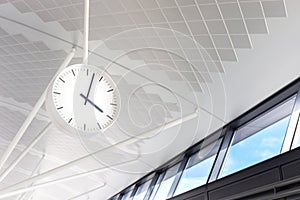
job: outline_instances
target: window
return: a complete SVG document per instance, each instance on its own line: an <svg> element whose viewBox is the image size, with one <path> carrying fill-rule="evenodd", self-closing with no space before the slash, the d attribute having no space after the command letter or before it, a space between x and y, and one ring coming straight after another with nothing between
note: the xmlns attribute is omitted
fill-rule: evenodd
<svg viewBox="0 0 300 200"><path fill-rule="evenodd" d="M156 194L162 180L164 176L163 177L163 173L161 173L158 178L156 182L150 197L149 200L153 200Z"/></svg>
<svg viewBox="0 0 300 200"><path fill-rule="evenodd" d="M293 143L292 147L293 149L299 147L300 145L300 114L299 112L298 119L296 127L296 130Z"/></svg>
<svg viewBox="0 0 300 200"><path fill-rule="evenodd" d="M129 191L125 193L123 194L125 195L123 195L121 200L129 200L131 196L132 192L132 190Z"/></svg>
<svg viewBox="0 0 300 200"><path fill-rule="evenodd" d="M143 185L138 186L138 188L133 199L134 200L143 200L146 194L152 179L149 180L142 184Z"/></svg>
<svg viewBox="0 0 300 200"><path fill-rule="evenodd" d="M233 137L231 145L229 149L224 163L222 169L220 176L221 177L228 175L263 161L280 154L286 132L289 123L290 115L292 111L295 99L295 97L290 99L279 105L265 114L236 130Z"/></svg>
<svg viewBox="0 0 300 200"><path fill-rule="evenodd" d="M158 190L155 195L154 200L163 200L167 199L168 195L169 192L174 180L179 168L180 163L168 169L158 189Z"/></svg>
<svg viewBox="0 0 300 200"><path fill-rule="evenodd" d="M201 150L190 157L184 170L174 195L178 195L182 193L202 185L206 184L208 177L215 159L217 151L218 151L220 144L221 140L217 140L219 141L214 142L203 148Z"/></svg>

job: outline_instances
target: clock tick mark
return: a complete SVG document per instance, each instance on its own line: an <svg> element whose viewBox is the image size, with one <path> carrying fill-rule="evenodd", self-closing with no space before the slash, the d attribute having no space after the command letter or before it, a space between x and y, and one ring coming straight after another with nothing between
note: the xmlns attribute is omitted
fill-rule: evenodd
<svg viewBox="0 0 300 200"><path fill-rule="evenodd" d="M84 132L86 129L86 124L84 124Z"/></svg>
<svg viewBox="0 0 300 200"><path fill-rule="evenodd" d="M99 123L97 123L98 127L101 129L102 129Z"/></svg>
<svg viewBox="0 0 300 200"><path fill-rule="evenodd" d="M62 93L56 92L52 92L55 94L61 95L60 94Z"/></svg>
<svg viewBox="0 0 300 200"><path fill-rule="evenodd" d="M88 77L89 70L87 68L87 75Z"/></svg>
<svg viewBox="0 0 300 200"><path fill-rule="evenodd" d="M110 105L115 106L116 106L118 105L114 103L110 103Z"/></svg>
<svg viewBox="0 0 300 200"><path fill-rule="evenodd" d="M107 115L106 116L112 120L114 119L111 117L112 116Z"/></svg>
<svg viewBox="0 0 300 200"><path fill-rule="evenodd" d="M72 119L71 117L68 122L69 124L72 120Z"/></svg>
<svg viewBox="0 0 300 200"><path fill-rule="evenodd" d="M65 82L62 78L59 78L64 84Z"/></svg>
<svg viewBox="0 0 300 200"><path fill-rule="evenodd" d="M72 68L71 72L72 71L73 76L75 76L75 73Z"/></svg>
<svg viewBox="0 0 300 200"><path fill-rule="evenodd" d="M100 77L99 82L103 79L103 76L101 76L101 79Z"/></svg>
<svg viewBox="0 0 300 200"><path fill-rule="evenodd" d="M62 106L58 108L56 109L58 110L63 108L63 106Z"/></svg>
<svg viewBox="0 0 300 200"><path fill-rule="evenodd" d="M106 92L110 92L114 90L112 89L111 89Z"/></svg>

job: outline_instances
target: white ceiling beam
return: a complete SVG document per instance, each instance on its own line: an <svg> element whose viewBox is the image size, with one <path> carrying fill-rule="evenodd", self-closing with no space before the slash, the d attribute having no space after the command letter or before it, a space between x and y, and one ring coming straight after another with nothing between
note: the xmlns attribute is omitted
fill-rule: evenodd
<svg viewBox="0 0 300 200"><path fill-rule="evenodd" d="M103 167L98 169L89 171L58 179L46 182L31 186L32 187L26 187L31 183L40 181L63 170L68 169L78 164L87 158L113 148L117 146L121 146L131 144L137 141L142 140L150 139L157 134L155 133L161 132L195 118L198 117L198 108L194 112L183 117L169 122L163 125L141 134L139 137L132 137L122 141L116 143L103 149L99 150L87 155L60 166L47 171L36 176L15 184L0 191L0 199L15 195L21 193L31 190L57 183L69 180L84 177L93 174L101 172L107 169L125 164L136 161L139 157L139 156L134 160Z"/></svg>
<svg viewBox="0 0 300 200"><path fill-rule="evenodd" d="M46 134L51 127L52 123L48 123L48 124L38 135L22 152L9 166L9 167L5 169L3 173L1 173L0 178L0 182L2 182L7 176L15 167L27 154L38 141Z"/></svg>
<svg viewBox="0 0 300 200"><path fill-rule="evenodd" d="M19 130L5 151L2 156L0 160L0 171L18 143L21 138L24 134L27 129L37 114L42 105L43 105L46 98L47 92L48 89L54 79L61 70L68 66L70 62L74 56L75 52L75 48L72 48L72 50L67 56L57 71L55 75L52 79L43 93L35 105L32 110L27 117Z"/></svg>

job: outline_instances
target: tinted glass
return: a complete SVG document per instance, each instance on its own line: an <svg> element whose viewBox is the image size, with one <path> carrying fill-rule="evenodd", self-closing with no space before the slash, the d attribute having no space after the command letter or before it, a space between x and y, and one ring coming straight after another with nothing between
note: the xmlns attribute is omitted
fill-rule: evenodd
<svg viewBox="0 0 300 200"><path fill-rule="evenodd" d="M123 195L121 200L130 200L131 195L132 191L132 190L128 192Z"/></svg>
<svg viewBox="0 0 300 200"><path fill-rule="evenodd" d="M275 108L252 121L251 122L235 131L231 146L228 151L220 176L221 177L228 175L253 165L280 154L290 118L290 114L292 110L295 98L293 98L281 104Z"/></svg>
<svg viewBox="0 0 300 200"><path fill-rule="evenodd" d="M216 141L211 144L201 149L199 149L201 150L190 157L177 187L174 195L177 195L197 187L206 184L208 177L215 159L217 151L218 151L220 144L220 140Z"/></svg>
<svg viewBox="0 0 300 200"><path fill-rule="evenodd" d="M137 190L133 199L136 200L143 200L146 194L152 179L149 180L143 184L139 186Z"/></svg>
<svg viewBox="0 0 300 200"><path fill-rule="evenodd" d="M164 176L162 175L164 174L160 174L158 178L158 180L157 180L152 192L150 197L149 200L153 200L157 192L161 182Z"/></svg>
<svg viewBox="0 0 300 200"><path fill-rule="evenodd" d="M178 172L179 164L178 164L168 169L168 170L165 175L162 182L161 183L158 189L158 190L155 195L154 200L163 200L167 199L168 195L169 192L174 180L177 173Z"/></svg>

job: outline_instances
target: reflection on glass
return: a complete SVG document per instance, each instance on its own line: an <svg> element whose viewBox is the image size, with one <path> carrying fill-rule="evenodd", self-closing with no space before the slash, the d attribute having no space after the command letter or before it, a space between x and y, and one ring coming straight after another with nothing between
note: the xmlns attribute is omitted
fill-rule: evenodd
<svg viewBox="0 0 300 200"><path fill-rule="evenodd" d="M129 200L131 196L132 190L128 192L123 195L121 200Z"/></svg>
<svg viewBox="0 0 300 200"><path fill-rule="evenodd" d="M220 177L223 177L263 161L280 154L281 148L283 143L289 120L290 116L288 116L262 129L257 123L257 125L253 124L251 126L247 126L243 127L235 132L232 145L229 149L228 153L221 172ZM257 132L252 132L253 129L261 129Z"/></svg>
<svg viewBox="0 0 300 200"><path fill-rule="evenodd" d="M138 188L133 199L134 200L143 200L146 194L148 189L151 182L151 179L149 180L138 187Z"/></svg>
<svg viewBox="0 0 300 200"><path fill-rule="evenodd" d="M160 183L164 176L163 177L163 173L161 173L158 178L152 192L150 197L149 200L153 200L156 194L159 187Z"/></svg>
<svg viewBox="0 0 300 200"><path fill-rule="evenodd" d="M293 143L292 148L292 149L296 148L300 146L300 114L299 112L298 119L296 127L296 130Z"/></svg>
<svg viewBox="0 0 300 200"><path fill-rule="evenodd" d="M178 195L182 193L190 190L199 186L204 185L207 181L210 172L214 161L216 156L216 154L220 145L220 140L217 141L203 148L198 152L193 155L189 158L188 162L177 187L174 195Z"/></svg>
<svg viewBox="0 0 300 200"><path fill-rule="evenodd" d="M284 139L288 126L291 114L295 100L295 96L278 105L278 106L273 109L253 120L247 124L235 131L232 143L229 149L219 177L223 177L258 163L280 154Z"/></svg>
<svg viewBox="0 0 300 200"><path fill-rule="evenodd" d="M178 164L167 170L167 171L162 182L161 183L158 190L155 195L154 200L163 200L167 199L168 195L169 192L174 180L177 173L178 172L179 164Z"/></svg>

